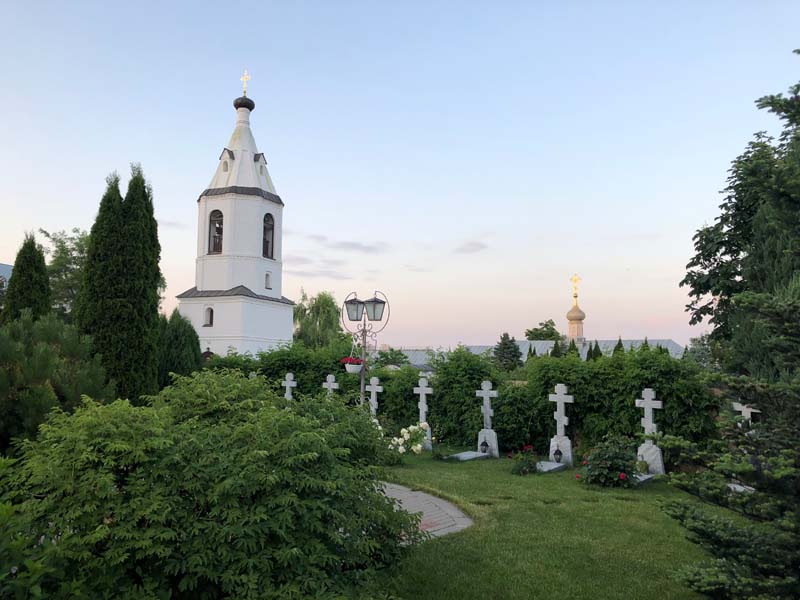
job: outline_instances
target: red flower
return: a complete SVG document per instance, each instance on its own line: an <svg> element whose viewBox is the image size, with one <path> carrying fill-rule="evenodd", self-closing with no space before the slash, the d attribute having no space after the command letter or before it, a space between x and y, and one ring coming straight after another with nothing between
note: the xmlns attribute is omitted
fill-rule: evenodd
<svg viewBox="0 0 800 600"><path fill-rule="evenodd" d="M348 356L340 360L341 365L342 364L354 364L358 365L362 364L362 360L359 358L352 357Z"/></svg>
<svg viewBox="0 0 800 600"><path fill-rule="evenodd" d="M619 473L619 479L621 480L625 480L627 477L625 473L624 472L620 472L622 473Z"/></svg>
<svg viewBox="0 0 800 600"><path fill-rule="evenodd" d="M575 479L578 480L581 478L580 474L578 473L575 474Z"/></svg>
<svg viewBox="0 0 800 600"><path fill-rule="evenodd" d="M528 445L524 445L522 449L524 451L529 451L533 450L533 446L529 444Z"/></svg>
<svg viewBox="0 0 800 600"><path fill-rule="evenodd" d="M586 460L585 459L582 463L583 467L584 466L588 465L588 461Z"/></svg>

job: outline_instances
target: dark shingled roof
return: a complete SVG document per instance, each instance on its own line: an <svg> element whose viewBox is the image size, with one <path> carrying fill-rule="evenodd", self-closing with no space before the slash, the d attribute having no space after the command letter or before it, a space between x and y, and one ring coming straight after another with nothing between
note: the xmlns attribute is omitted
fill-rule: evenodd
<svg viewBox="0 0 800 600"><path fill-rule="evenodd" d="M199 195L198 201L204 196L213 196L231 193L245 195L250 195L259 196L282 206L285 205L279 196L257 187L229 186L231 187L207 189Z"/></svg>
<svg viewBox="0 0 800 600"><path fill-rule="evenodd" d="M207 298L230 297L241 296L280 303L294 306L294 302L284 297L276 298L257 294L245 286L240 285L228 290L205 290L201 291L194 287L178 295L177 299L194 298Z"/></svg>

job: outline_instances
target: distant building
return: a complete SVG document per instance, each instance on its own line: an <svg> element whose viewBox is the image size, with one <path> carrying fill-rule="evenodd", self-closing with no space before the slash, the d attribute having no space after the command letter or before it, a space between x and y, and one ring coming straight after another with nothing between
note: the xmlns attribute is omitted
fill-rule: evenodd
<svg viewBox="0 0 800 600"><path fill-rule="evenodd" d="M12 265L0 263L0 298L5 294L13 269ZM0 305L2 304L2 300L0 299Z"/></svg>
<svg viewBox="0 0 800 600"><path fill-rule="evenodd" d="M564 341L574 341L583 360L585 360L589 349L594 347L595 340L588 340L584 335L583 324L587 314L578 306L578 292L577 285L580 280L576 273L571 279L573 286L573 305L566 315L568 324L568 331ZM423 371L430 371L430 357L432 350L428 348L410 348L401 350L407 357L411 365ZM523 362L527 360L530 348L538 356L543 356L550 353L555 343L554 341L536 341L520 340L516 342L520 349ZM649 346L653 348L660 347L666 349L673 358L681 358L684 352L684 347L670 339L646 339ZM619 339L596 340L603 355L611 355ZM477 355L484 354L490 355L494 349L494 345L483 345L463 346L470 352ZM625 351L638 348L644 344L645 339L621 339Z"/></svg>

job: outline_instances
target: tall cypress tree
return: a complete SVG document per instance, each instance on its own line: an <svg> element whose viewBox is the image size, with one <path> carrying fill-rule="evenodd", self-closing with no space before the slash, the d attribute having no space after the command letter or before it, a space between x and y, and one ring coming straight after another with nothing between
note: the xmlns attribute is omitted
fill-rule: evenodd
<svg viewBox="0 0 800 600"><path fill-rule="evenodd" d="M84 331L92 335L109 377L116 381L119 396L136 400L142 394L156 393L158 386L158 292L161 281L159 265L160 251L150 189L146 183L141 167L134 165L126 196L122 199L119 188L119 177L115 174L108 178L106 191L101 202L96 221L91 230L83 284L76 308L77 321Z"/></svg>
<svg viewBox="0 0 800 600"><path fill-rule="evenodd" d="M18 319L23 309L30 309L34 320L51 311L51 291L43 252L36 242L33 234L27 234L16 257L12 274L5 297L4 306L0 318L0 323L5 323Z"/></svg>
<svg viewBox="0 0 800 600"><path fill-rule="evenodd" d="M625 349L621 339L621 337L620 337L612 352L612 356L614 356L625 353Z"/></svg>
<svg viewBox="0 0 800 600"><path fill-rule="evenodd" d="M202 364L202 359L198 336L192 324L175 309L168 320L164 315L160 315L159 322L159 385L163 388L170 384L169 374L188 375L200 369Z"/></svg>
<svg viewBox="0 0 800 600"><path fill-rule="evenodd" d="M550 352L550 356L556 358L562 357L564 355L563 354L560 341L555 341L553 347Z"/></svg>
<svg viewBox="0 0 800 600"><path fill-rule="evenodd" d="M593 351L593 360L596 360L603 357L604 356L602 351L599 346L599 344L597 340L596 339L594 344Z"/></svg>
<svg viewBox="0 0 800 600"><path fill-rule="evenodd" d="M567 356L580 356L580 354L574 339L571 339L567 351Z"/></svg>

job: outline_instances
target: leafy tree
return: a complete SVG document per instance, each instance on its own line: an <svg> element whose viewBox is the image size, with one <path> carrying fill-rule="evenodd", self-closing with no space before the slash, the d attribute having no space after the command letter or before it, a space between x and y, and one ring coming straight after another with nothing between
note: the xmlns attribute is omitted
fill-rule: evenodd
<svg viewBox="0 0 800 600"><path fill-rule="evenodd" d="M532 341L541 340L561 341L562 336L557 330L554 320L549 319L539 323L539 327L527 329L525 333L527 339Z"/></svg>
<svg viewBox="0 0 800 600"><path fill-rule="evenodd" d="M13 269L13 277L9 280L2 313L0 313L0 323L7 323L18 318L24 309L29 309L34 320L51 311L51 292L43 252L32 234L27 234L16 257Z"/></svg>
<svg viewBox="0 0 800 600"><path fill-rule="evenodd" d="M418 517L398 510L377 484L372 466L388 454L387 444L363 409L347 406L339 398L299 397L289 402L269 388L261 378L251 379L239 373L202 371L163 390L149 405L136 407L121 399L105 406L88 400L72 415L56 412L35 441L24 443L19 460L0 470L0 485L4 501L0 515L0 597L28 597L35 586L40 596L57 600L71 598L316 598L334 600L369 582L378 568L397 563L421 537Z"/></svg>
<svg viewBox="0 0 800 600"><path fill-rule="evenodd" d="M87 253L89 240L88 232L74 227L70 232L62 231L50 233L42 229L38 230L49 242L50 261L47 268L52 294L53 310L67 320L71 320L71 314L80 290Z"/></svg>
<svg viewBox="0 0 800 600"><path fill-rule="evenodd" d="M390 347L388 350L379 350L376 357L373 362L374 365L379 368L385 367L390 365L397 366L401 366L409 364L408 357L401 350Z"/></svg>
<svg viewBox="0 0 800 600"><path fill-rule="evenodd" d="M553 346L550 352L549 356L556 358L563 357L564 353L561 347L561 341L555 341Z"/></svg>
<svg viewBox="0 0 800 600"><path fill-rule="evenodd" d="M83 330L92 335L108 373L116 382L120 396L137 400L141 395L153 393L158 390L158 321L159 287L163 281L159 267L160 249L157 234L157 224L153 214L152 191L146 182L140 165L133 165L125 199L121 199L118 175L108 177L106 191L101 202L97 218L90 234L84 278L76 308L78 322Z"/></svg>
<svg viewBox="0 0 800 600"><path fill-rule="evenodd" d="M616 356L622 354L626 353L625 352L624 344L622 342L621 337L620 337L612 352L612 356Z"/></svg>
<svg viewBox="0 0 800 600"><path fill-rule="evenodd" d="M341 339L344 335L340 322L340 308L331 292L320 292L314 297L309 298L304 290L302 292L301 299L294 309L294 323L295 327L294 340L301 342L310 348L322 347Z"/></svg>
<svg viewBox="0 0 800 600"><path fill-rule="evenodd" d="M160 315L159 322L159 387L163 388L170 384L170 374L188 375L202 368L202 359L198 336L192 324L175 309L168 320L164 315Z"/></svg>
<svg viewBox="0 0 800 600"><path fill-rule="evenodd" d="M108 384L104 370L89 338L81 335L75 327L65 324L52 313L35 320L30 310L25 308L18 319L0 327L0 452L7 452L12 439L33 437L49 411L56 407L70 412L80 403L82 394L89 394L101 401L113 399L113 387Z"/></svg>
<svg viewBox="0 0 800 600"><path fill-rule="evenodd" d="M521 352L515 338L510 337L508 333L503 333L500 339L496 345L493 352L493 356L496 363L501 370L507 371L511 371L522 365Z"/></svg>

